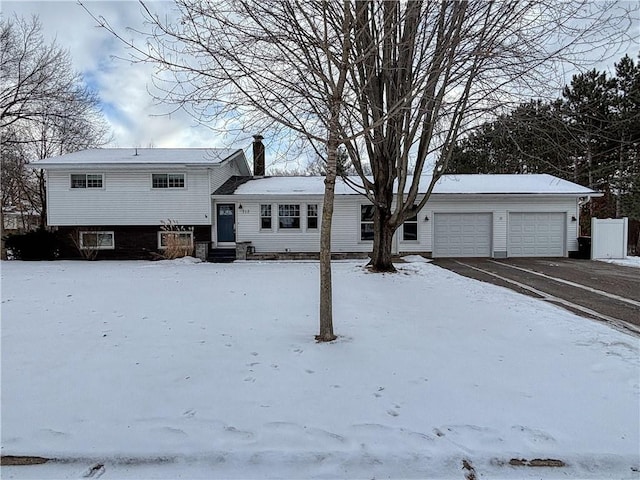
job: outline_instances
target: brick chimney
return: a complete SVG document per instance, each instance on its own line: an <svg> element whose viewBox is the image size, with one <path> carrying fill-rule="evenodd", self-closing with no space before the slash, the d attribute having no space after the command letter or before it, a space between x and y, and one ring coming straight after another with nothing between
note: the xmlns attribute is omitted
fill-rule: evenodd
<svg viewBox="0 0 640 480"><path fill-rule="evenodd" d="M265 176L265 148L262 142L264 137L258 134L253 136L254 140L253 145L253 176Z"/></svg>

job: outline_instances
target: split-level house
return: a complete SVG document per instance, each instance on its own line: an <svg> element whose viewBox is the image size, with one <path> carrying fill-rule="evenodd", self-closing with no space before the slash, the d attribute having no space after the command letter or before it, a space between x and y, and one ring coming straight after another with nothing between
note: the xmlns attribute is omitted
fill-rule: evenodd
<svg viewBox="0 0 640 480"><path fill-rule="evenodd" d="M209 149L100 149L84 151L40 161L33 167L46 169L48 224L76 242L80 249L97 244L102 258L148 258L165 247L163 224L170 221L179 226L184 242L194 246L205 246L209 252L234 252L239 244L258 255L317 254L319 250L320 228L324 184L323 177L265 177L264 149L259 135L253 145L254 166L252 175L243 150ZM577 250L580 205L600 193L553 176L543 175L447 175L441 178L425 207L401 226L394 237L394 253L419 253L436 257L564 257ZM332 225L332 252L348 254L365 254L371 251L373 234L373 208L368 200L339 179L336 187L335 210ZM427 176L420 179L420 193L425 192L431 178Z"/></svg>

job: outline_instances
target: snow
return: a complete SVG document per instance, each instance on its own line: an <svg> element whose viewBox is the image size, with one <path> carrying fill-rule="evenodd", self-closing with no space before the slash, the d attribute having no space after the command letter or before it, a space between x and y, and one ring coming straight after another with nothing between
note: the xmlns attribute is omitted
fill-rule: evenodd
<svg viewBox="0 0 640 480"><path fill-rule="evenodd" d="M67 167L75 166L84 167L111 165L162 164L197 164L210 165L220 163L234 154L242 151L237 149L211 148L101 148L81 151L33 162L30 165L36 168Z"/></svg>
<svg viewBox="0 0 640 480"><path fill-rule="evenodd" d="M80 478L91 470L107 478L464 478L462 460L470 461L479 478L637 478L640 465L640 347L638 338L506 289L468 279L412 257L405 257L396 274L370 274L360 260L333 263L335 343L316 344L319 265L315 262L238 262L231 264L108 261L2 262L2 454L56 457L63 461L32 467L2 467L2 478ZM510 467L510 459L549 459L563 460L565 467Z"/></svg>
<svg viewBox="0 0 640 480"><path fill-rule="evenodd" d="M640 256L628 256L623 259L598 259L599 261L603 261L609 263L625 266L632 267L636 267L640 268Z"/></svg>
<svg viewBox="0 0 640 480"><path fill-rule="evenodd" d="M546 174L514 175L496 175L475 174L471 175L446 175L440 178L432 193L436 194L559 194L583 196L601 196L597 192L571 182ZM324 177L276 177L256 178L238 187L235 194L258 195L278 194L283 195L299 194L308 195L322 195L324 191ZM352 188L343 180L338 177L336 185L336 194L342 195L357 194L358 192ZM427 191L432 177L426 175L420 177L419 192L423 193ZM362 185L360 177L350 177L351 182L357 185ZM404 191L408 191L410 181Z"/></svg>

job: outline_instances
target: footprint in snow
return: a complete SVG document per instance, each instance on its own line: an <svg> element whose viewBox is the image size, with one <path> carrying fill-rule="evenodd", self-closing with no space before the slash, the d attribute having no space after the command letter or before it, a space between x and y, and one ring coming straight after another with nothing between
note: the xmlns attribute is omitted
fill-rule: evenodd
<svg viewBox="0 0 640 480"><path fill-rule="evenodd" d="M309 374L312 374L316 372L314 371L309 369L305 369L305 372Z"/></svg>
<svg viewBox="0 0 640 480"><path fill-rule="evenodd" d="M197 412L193 409L189 409L182 413L183 416L188 417L190 418L195 416Z"/></svg>
<svg viewBox="0 0 640 480"><path fill-rule="evenodd" d="M386 413L391 416L395 417L399 416L399 413L396 411L392 409L388 409Z"/></svg>
<svg viewBox="0 0 640 480"><path fill-rule="evenodd" d="M243 379L245 380L243 381L253 383L257 380L254 377L250 376L247 377Z"/></svg>

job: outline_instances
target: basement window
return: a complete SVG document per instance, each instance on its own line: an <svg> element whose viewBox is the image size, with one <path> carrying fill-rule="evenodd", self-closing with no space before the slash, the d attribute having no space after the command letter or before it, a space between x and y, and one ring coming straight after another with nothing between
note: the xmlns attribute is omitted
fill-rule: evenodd
<svg viewBox="0 0 640 480"><path fill-rule="evenodd" d="M89 188L103 188L103 174L71 174L70 179L70 186L75 189L78 188L82 189Z"/></svg>
<svg viewBox="0 0 640 480"><path fill-rule="evenodd" d="M373 240L374 236L374 205L361 205L360 226L360 241L368 241Z"/></svg>
<svg viewBox="0 0 640 480"><path fill-rule="evenodd" d="M158 189L185 188L185 174L183 173L169 174L164 173L160 174L152 174L152 188Z"/></svg>
<svg viewBox="0 0 640 480"><path fill-rule="evenodd" d="M300 229L300 205L292 204L282 204L278 205L279 227L281 229Z"/></svg>
<svg viewBox="0 0 640 480"><path fill-rule="evenodd" d="M193 231L160 231L158 234L158 249L175 248L193 248Z"/></svg>
<svg viewBox="0 0 640 480"><path fill-rule="evenodd" d="M114 236L114 232L110 231L81 231L79 235L80 244L80 248L84 250L107 250L115 248Z"/></svg>

